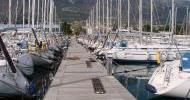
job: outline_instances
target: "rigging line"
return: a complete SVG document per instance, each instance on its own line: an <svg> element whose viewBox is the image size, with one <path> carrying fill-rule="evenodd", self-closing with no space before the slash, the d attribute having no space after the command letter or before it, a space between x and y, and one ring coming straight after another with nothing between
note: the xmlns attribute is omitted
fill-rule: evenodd
<svg viewBox="0 0 190 100"><path fill-rule="evenodd" d="M186 14L183 20L182 25L179 32L180 33L184 33L186 31L184 31L186 23L186 16L187 18ZM184 32L182 32L182 31L183 31Z"/></svg>
<svg viewBox="0 0 190 100"><path fill-rule="evenodd" d="M16 12L15 23L15 28L17 24L18 14L18 0L16 2L16 10L15 14Z"/></svg>
<svg viewBox="0 0 190 100"><path fill-rule="evenodd" d="M161 24L160 18L158 12L155 2L153 2L153 6L155 7L157 19L158 20L158 24Z"/></svg>
<svg viewBox="0 0 190 100"><path fill-rule="evenodd" d="M173 37L173 42L177 49L180 55L180 59L182 56L182 54L179 49L177 43L177 42Z"/></svg>
<svg viewBox="0 0 190 100"><path fill-rule="evenodd" d="M166 28L168 24L169 26L170 17L170 13L169 13L164 27L164 31L166 31Z"/></svg>
<svg viewBox="0 0 190 100"><path fill-rule="evenodd" d="M133 23L136 24L134 23L138 24L136 16L137 12L133 11L135 12L131 11L133 17L135 22ZM137 10L139 8L138 5L138 3L137 0L135 4L137 4L135 7L137 7ZM133 5L131 4L130 2L131 6Z"/></svg>
<svg viewBox="0 0 190 100"><path fill-rule="evenodd" d="M147 68L142 68L131 70L126 70L119 72L113 73L113 75L116 74L123 73L127 73L139 71L151 68L157 68L155 67L147 67L149 68L145 67Z"/></svg>

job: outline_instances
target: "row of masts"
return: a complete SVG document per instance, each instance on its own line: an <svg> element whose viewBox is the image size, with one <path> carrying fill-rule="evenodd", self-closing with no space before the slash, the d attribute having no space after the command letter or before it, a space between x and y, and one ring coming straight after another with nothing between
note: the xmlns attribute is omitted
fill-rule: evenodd
<svg viewBox="0 0 190 100"><path fill-rule="evenodd" d="M113 1L111 0L97 0L95 7L90 11L90 15L87 21L87 25L91 27L99 30L101 27L103 30L103 32L105 32L104 30L110 30L110 27L111 29L113 23L112 22L113 14L112 16L113 5ZM122 29L122 4L123 0L116 0L117 2L117 20L118 26L117 24L118 30L121 29ZM175 32L176 18L174 17L178 16L176 14L175 0L172 0L171 21L170 26L171 24L171 34L174 34ZM139 0L139 32L142 33L143 31L143 0ZM150 25L151 27L150 32L153 33L153 26L154 17L153 19L154 9L154 0L150 0L151 4L150 6L151 10L150 15L151 16L150 21ZM127 23L128 21L127 26L129 31L131 28L130 21L131 23L131 15L130 17L131 11L131 0L128 0L128 6ZM189 8L187 11L188 14L189 10ZM106 11L106 16L105 17L105 13ZM103 12L102 13L102 14L99 13ZM101 6L102 4L102 8ZM102 21L101 19L102 17ZM106 22L105 20L106 18ZM92 30L94 30L93 28ZM106 7L106 10L105 9Z"/></svg>
<svg viewBox="0 0 190 100"><path fill-rule="evenodd" d="M55 5L54 0L28 0L28 13L27 18L28 23L27 27L26 26L26 15L26 0L22 0L22 3L21 3L23 7L22 10L22 27L25 28L30 28L30 27L35 28L49 28L49 31L52 32L52 27L57 24L56 14L57 14L56 10L56 6ZM9 28L12 24L12 11L13 13L12 6L12 0L9 0L9 22L8 20ZM15 21L15 26L17 25L18 13L19 2L20 3L18 0L16 2L16 8L15 10L16 14Z"/></svg>

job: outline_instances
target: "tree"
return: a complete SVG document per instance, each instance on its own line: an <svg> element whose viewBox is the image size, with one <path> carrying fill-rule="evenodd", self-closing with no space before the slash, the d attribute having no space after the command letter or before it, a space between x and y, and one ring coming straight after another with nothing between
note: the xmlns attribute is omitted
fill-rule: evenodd
<svg viewBox="0 0 190 100"><path fill-rule="evenodd" d="M72 35L72 32L71 25L66 22L62 22L64 23L61 23L61 31L68 35Z"/></svg>
<svg viewBox="0 0 190 100"><path fill-rule="evenodd" d="M84 24L83 26L83 22L79 21L76 21L72 23L73 34L77 35L77 36L81 34L81 33L85 33L86 30L83 28Z"/></svg>
<svg viewBox="0 0 190 100"><path fill-rule="evenodd" d="M150 24L146 24L143 26L143 30L147 32L150 32L151 31L151 27Z"/></svg>
<svg viewBox="0 0 190 100"><path fill-rule="evenodd" d="M118 28L117 24L113 24L112 31L116 31Z"/></svg>

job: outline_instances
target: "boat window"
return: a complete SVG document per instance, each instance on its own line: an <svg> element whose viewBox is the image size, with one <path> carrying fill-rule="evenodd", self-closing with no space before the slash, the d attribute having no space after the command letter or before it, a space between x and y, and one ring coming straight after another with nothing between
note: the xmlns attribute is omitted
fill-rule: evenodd
<svg viewBox="0 0 190 100"><path fill-rule="evenodd" d="M183 54L181 61L181 63L182 71L189 72L190 72L190 53L187 53Z"/></svg>
<svg viewBox="0 0 190 100"><path fill-rule="evenodd" d="M116 46L116 42L112 42L112 47Z"/></svg>
<svg viewBox="0 0 190 100"><path fill-rule="evenodd" d="M110 42L107 42L106 45L106 47L110 47Z"/></svg>
<svg viewBox="0 0 190 100"><path fill-rule="evenodd" d="M24 39L19 43L16 44L22 49L27 49L28 47L28 42Z"/></svg>
<svg viewBox="0 0 190 100"><path fill-rule="evenodd" d="M121 42L120 40L120 46L118 47L127 47L128 45L128 44L126 40L122 40Z"/></svg>

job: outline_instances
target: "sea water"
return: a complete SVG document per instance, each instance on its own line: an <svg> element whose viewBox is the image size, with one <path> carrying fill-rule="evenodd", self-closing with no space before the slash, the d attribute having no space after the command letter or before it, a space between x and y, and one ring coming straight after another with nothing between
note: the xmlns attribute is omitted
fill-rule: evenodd
<svg viewBox="0 0 190 100"><path fill-rule="evenodd" d="M146 86L150 78L157 66L158 65L140 64L134 64L126 65L127 64L123 65L115 66L113 64L114 72L121 72L125 70L138 70L133 72L123 73L115 74L115 76L118 80L137 100L185 100L180 98L175 98L162 96L158 96L150 92L146 89ZM146 69L143 69L144 68ZM144 70L141 70L142 69Z"/></svg>

